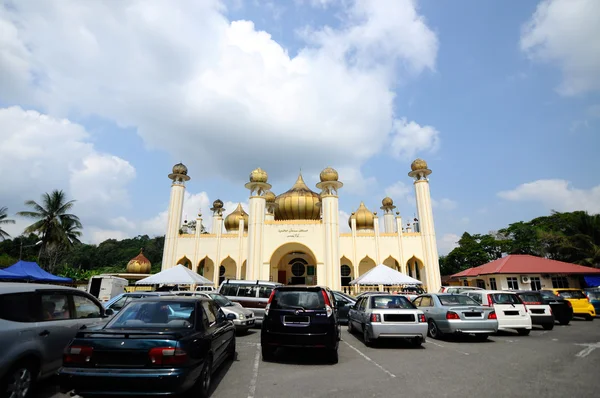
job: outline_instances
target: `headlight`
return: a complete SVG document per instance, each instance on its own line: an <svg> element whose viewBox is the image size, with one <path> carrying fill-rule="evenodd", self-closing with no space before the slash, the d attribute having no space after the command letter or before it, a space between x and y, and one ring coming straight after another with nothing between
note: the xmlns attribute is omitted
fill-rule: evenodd
<svg viewBox="0 0 600 398"><path fill-rule="evenodd" d="M244 319L244 315L243 314L239 314L239 319L242 320Z"/></svg>

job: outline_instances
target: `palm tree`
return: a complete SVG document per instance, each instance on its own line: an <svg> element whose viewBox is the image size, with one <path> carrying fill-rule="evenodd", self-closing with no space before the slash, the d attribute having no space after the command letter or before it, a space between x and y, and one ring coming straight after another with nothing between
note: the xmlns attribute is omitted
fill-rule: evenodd
<svg viewBox="0 0 600 398"><path fill-rule="evenodd" d="M572 224L567 229L568 243L564 249L567 254L572 258L572 262L582 265L600 267L600 214L590 215L582 211L580 214L576 214L573 218Z"/></svg>
<svg viewBox="0 0 600 398"><path fill-rule="evenodd" d="M61 190L55 190L50 193L44 193L42 196L42 205L32 200L25 201L25 204L33 209L33 211L23 211L16 214L21 216L38 220L25 229L25 233L36 233L41 237L42 245L40 252L45 248L51 247L65 246L69 247L78 242L82 232L77 230L82 228L81 222L76 215L67 212L73 208L75 200L67 201L65 193Z"/></svg>
<svg viewBox="0 0 600 398"><path fill-rule="evenodd" d="M7 207L1 207L0 210L0 239L4 240L11 237L10 236L6 231L4 231L1 227L2 224L15 224L15 220L10 219L6 219L7 215Z"/></svg>

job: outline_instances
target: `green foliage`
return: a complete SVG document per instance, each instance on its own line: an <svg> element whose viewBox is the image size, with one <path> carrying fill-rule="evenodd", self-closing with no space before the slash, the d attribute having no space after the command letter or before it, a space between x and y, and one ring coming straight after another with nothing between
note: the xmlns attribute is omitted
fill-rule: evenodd
<svg viewBox="0 0 600 398"><path fill-rule="evenodd" d="M10 235L2 229L2 225L11 224L15 224L15 220L10 219L6 218L8 217L7 211L8 211L7 207L0 207L0 239L3 240L10 238Z"/></svg>

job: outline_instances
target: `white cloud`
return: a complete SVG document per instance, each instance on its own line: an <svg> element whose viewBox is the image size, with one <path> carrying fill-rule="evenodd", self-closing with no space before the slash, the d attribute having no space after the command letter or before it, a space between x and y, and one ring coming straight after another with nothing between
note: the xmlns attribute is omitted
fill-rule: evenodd
<svg viewBox="0 0 600 398"><path fill-rule="evenodd" d="M420 152L435 152L440 146L439 132L433 126L422 126L413 121L409 122L405 119L394 121L392 135L392 140L390 149L393 155L397 158L405 160L412 160Z"/></svg>
<svg viewBox="0 0 600 398"><path fill-rule="evenodd" d="M437 208L444 210L451 210L456 209L457 205L457 202L447 198L443 198L439 200L432 199L431 198L432 203L432 207Z"/></svg>
<svg viewBox="0 0 600 398"><path fill-rule="evenodd" d="M458 243L460 236L452 233L448 233L443 235L440 239L437 240L438 249L439 255L445 255L449 253L453 248L458 247Z"/></svg>
<svg viewBox="0 0 600 398"><path fill-rule="evenodd" d="M339 225L340 233L347 233L351 232L351 229L348 223L349 217L350 219L350 214L340 209L339 214Z"/></svg>
<svg viewBox="0 0 600 398"><path fill-rule="evenodd" d="M414 2L356 0L342 3L342 28L305 29L306 44L293 57L266 32L257 30L251 21L227 21L223 4L217 0L169 2L142 0L110 4L73 1L45 2L22 0L4 8L0 15L0 63L3 81L11 84L3 95L6 101L27 100L52 114L92 114L135 128L148 147L167 151L176 158L185 160L192 176L200 170L218 177L237 178L253 167L260 156L262 165L274 179L295 174L298 166L310 167L327 162L356 170L368 159L381 151L389 141L390 128L395 130L394 151L406 157L437 145L437 132L433 128L394 119L394 91L398 79L434 69L438 46L437 37L416 10Z"/></svg>
<svg viewBox="0 0 600 398"><path fill-rule="evenodd" d="M366 178L359 169L352 167L342 167L337 169L339 175L340 181L342 181L344 185L341 189L351 194L359 195L363 195L371 191L377 184L376 178L372 176Z"/></svg>
<svg viewBox="0 0 600 398"><path fill-rule="evenodd" d="M557 179L551 179L547 180L538 180L533 182L522 184L513 190L499 192L498 196L504 199L517 202L533 202L542 204L547 210L566 211L586 210L592 213L600 213L600 185L587 189L579 189L572 187L569 181Z"/></svg>
<svg viewBox="0 0 600 398"><path fill-rule="evenodd" d="M600 2L596 0L544 0L539 3L535 12L523 29L520 42L521 49L532 59L556 64L562 69L563 79L557 90L564 95L573 95L600 89L600 42L598 38L600 34Z"/></svg>
<svg viewBox="0 0 600 398"><path fill-rule="evenodd" d="M394 200L394 205L398 206L404 202L408 202L414 205L415 201L415 198L413 194L413 188L409 185L402 181L398 181L385 189L385 194Z"/></svg>

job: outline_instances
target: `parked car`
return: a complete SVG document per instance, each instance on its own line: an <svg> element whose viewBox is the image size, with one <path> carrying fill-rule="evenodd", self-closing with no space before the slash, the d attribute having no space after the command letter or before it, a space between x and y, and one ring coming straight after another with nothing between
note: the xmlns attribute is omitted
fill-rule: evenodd
<svg viewBox="0 0 600 398"><path fill-rule="evenodd" d="M538 292L541 296L543 303L549 305L555 318L555 321L557 321L562 325L568 325L573 317L573 308L571 302L560 297L555 295L553 292L543 290Z"/></svg>
<svg viewBox="0 0 600 398"><path fill-rule="evenodd" d="M233 324L211 300L205 298L169 296L144 298L131 303L99 330L80 332L66 349L59 373L59 382L63 392L72 391L80 395L173 395L189 391L193 396L208 397L212 374L226 359L234 357L236 350L235 329Z"/></svg>
<svg viewBox="0 0 600 398"><path fill-rule="evenodd" d="M600 314L600 288L586 288L588 289L584 289L584 293L588 298L590 302L594 307L596 314L596 315Z"/></svg>
<svg viewBox="0 0 600 398"><path fill-rule="evenodd" d="M281 347L317 348L326 350L331 363L338 363L338 348L341 337L341 331L334 306L335 302L331 291L327 287L311 286L279 286L274 288L266 306L261 331L261 344L263 360L269 361L274 359L276 350Z"/></svg>
<svg viewBox="0 0 600 398"><path fill-rule="evenodd" d="M225 314L227 316L232 320L238 332L246 332L255 325L255 318L254 314L251 310L243 308L239 303L235 303L220 294L212 292L199 292L177 292L176 296L199 297L204 297L213 300ZM233 315L233 317L229 317L229 313Z"/></svg>
<svg viewBox="0 0 600 398"><path fill-rule="evenodd" d="M485 290L479 287L465 286L442 286L440 289L439 293L444 293L459 294L463 293L467 291L476 290Z"/></svg>
<svg viewBox="0 0 600 398"><path fill-rule="evenodd" d="M240 303L243 307L252 310L255 316L257 324L262 321L267 303L273 289L278 286L283 286L281 283L256 280L225 280L219 288L219 293L225 296L231 301Z"/></svg>
<svg viewBox="0 0 600 398"><path fill-rule="evenodd" d="M95 297L81 290L59 286L28 283L0 283L0 397L26 397L30 395L35 382L55 374L61 364L63 351L79 330L93 328L103 324L112 311L104 309L102 305Z"/></svg>
<svg viewBox="0 0 600 398"><path fill-rule="evenodd" d="M471 298L465 295L460 295L439 293L418 296L413 302L415 306L424 312L428 323L428 333L430 337L437 339L441 338L447 334L470 334L482 341L486 340L490 334L496 333L498 329L498 323L495 311L490 307L484 307Z"/></svg>
<svg viewBox="0 0 600 398"><path fill-rule="evenodd" d="M551 309L550 305L545 303L540 293L536 291L517 291L515 292L529 311L532 321L532 325L537 325L541 326L546 330L551 330L554 328L555 320L552 309Z"/></svg>
<svg viewBox="0 0 600 398"><path fill-rule="evenodd" d="M337 314L339 322L343 324L347 324L348 320L348 316L350 308L356 303L356 299L348 295L338 291L332 291L333 295L336 302Z"/></svg>
<svg viewBox="0 0 600 398"><path fill-rule="evenodd" d="M532 320L529 312L521 300L516 293L507 291L483 290L471 290L463 293L477 301L480 305L494 308L498 321L498 330L516 330L519 335L525 336L530 334L532 327Z"/></svg>
<svg viewBox="0 0 600 398"><path fill-rule="evenodd" d="M195 291L200 292L216 292L216 289L212 286L208 285L206 286L197 286Z"/></svg>
<svg viewBox="0 0 600 398"><path fill-rule="evenodd" d="M364 291L366 292L362 292L356 296L356 300L360 299L362 297L369 295L383 294L387 294L387 292L373 291Z"/></svg>
<svg viewBox="0 0 600 398"><path fill-rule="evenodd" d="M349 316L348 331L352 333L360 331L363 336L364 344L370 345L379 339L388 338L400 338L409 340L414 346L420 346L426 339L428 329L427 322L424 312L419 309L404 296L388 294L375 294L362 296L350 311Z"/></svg>
<svg viewBox="0 0 600 398"><path fill-rule="evenodd" d="M571 302L573 309L573 316L582 317L588 321L593 321L594 317L596 316L596 312L594 307L588 298L581 289L571 288L559 288L557 289L549 289L549 291L558 296Z"/></svg>
<svg viewBox="0 0 600 398"><path fill-rule="evenodd" d="M118 313L121 309L131 301L136 300L147 297L170 296L174 294L173 292L167 292L145 291L122 293L114 297L110 300L104 303L104 308L112 310L114 314Z"/></svg>

